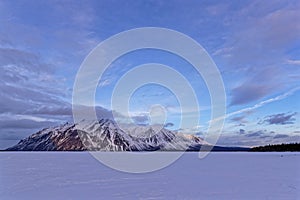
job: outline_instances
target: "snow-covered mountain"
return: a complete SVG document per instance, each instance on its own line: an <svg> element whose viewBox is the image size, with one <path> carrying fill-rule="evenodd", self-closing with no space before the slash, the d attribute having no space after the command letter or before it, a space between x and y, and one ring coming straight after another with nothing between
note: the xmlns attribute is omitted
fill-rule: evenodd
<svg viewBox="0 0 300 200"><path fill-rule="evenodd" d="M84 120L77 124L71 124L67 123L63 125L52 128L46 128L22 140L16 145L6 150L45 151L79 151L86 150L109 151L145 151L162 150L166 151L171 150L192 150L196 148L199 149L203 145L210 145L197 136L178 133L162 128L161 130L154 126L147 127L131 126L124 130L120 129L114 121L107 119L102 119L98 121L86 121Z"/></svg>

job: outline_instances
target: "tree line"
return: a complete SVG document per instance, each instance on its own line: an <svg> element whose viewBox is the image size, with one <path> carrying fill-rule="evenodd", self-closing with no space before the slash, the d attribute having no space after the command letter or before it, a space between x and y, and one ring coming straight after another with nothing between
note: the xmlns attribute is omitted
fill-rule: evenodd
<svg viewBox="0 0 300 200"><path fill-rule="evenodd" d="M282 143L282 144L271 144L264 146L260 146L251 148L250 151L259 152L264 152L277 151L281 152L286 151L300 151L300 143L292 143L286 144Z"/></svg>

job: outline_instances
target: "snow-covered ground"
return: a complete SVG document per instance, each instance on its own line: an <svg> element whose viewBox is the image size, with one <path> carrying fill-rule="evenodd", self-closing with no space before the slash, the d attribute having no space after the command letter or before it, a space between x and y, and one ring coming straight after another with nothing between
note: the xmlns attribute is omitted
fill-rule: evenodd
<svg viewBox="0 0 300 200"><path fill-rule="evenodd" d="M0 199L11 199L131 199L244 199L300 199L300 153L212 153L202 160L198 159L198 153L186 153L178 160L170 166L158 171L144 174L132 174L115 171L103 165L96 160L88 152L36 152L32 153L26 152L0 152Z"/></svg>

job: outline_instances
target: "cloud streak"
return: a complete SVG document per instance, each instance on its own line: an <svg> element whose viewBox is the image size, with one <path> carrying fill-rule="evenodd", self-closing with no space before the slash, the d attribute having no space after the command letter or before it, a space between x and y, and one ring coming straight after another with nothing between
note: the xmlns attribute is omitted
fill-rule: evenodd
<svg viewBox="0 0 300 200"><path fill-rule="evenodd" d="M300 90L300 87L296 87L283 94L277 96L273 98L268 99L264 101L262 101L258 103L253 106L244 108L234 112L229 113L224 116L214 119L213 119L208 122L214 121L218 121L224 119L240 114L248 112L250 112L263 106L271 103L274 102L282 100L292 95L297 91Z"/></svg>
<svg viewBox="0 0 300 200"><path fill-rule="evenodd" d="M296 119L293 117L298 113L296 112L292 113L282 113L266 116L265 119L258 123L261 124L266 124L273 125L271 124L279 125L294 124L294 123Z"/></svg>

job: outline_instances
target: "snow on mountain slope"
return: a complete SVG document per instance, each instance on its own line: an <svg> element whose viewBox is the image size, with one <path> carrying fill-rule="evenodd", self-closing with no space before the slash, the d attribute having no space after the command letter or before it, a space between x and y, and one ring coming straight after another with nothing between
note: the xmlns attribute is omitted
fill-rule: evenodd
<svg viewBox="0 0 300 200"><path fill-rule="evenodd" d="M46 128L22 140L16 145L6 150L48 151L68 151L72 150L79 151L86 150L109 151L142 151L165 150L185 150L203 145L209 145L204 140L196 136L187 135L180 133L176 133L163 128L159 129L155 126L146 127L134 126L123 130L119 128L115 121L107 119L102 119L98 121L90 121L84 120L76 124L66 124L52 128Z"/></svg>

